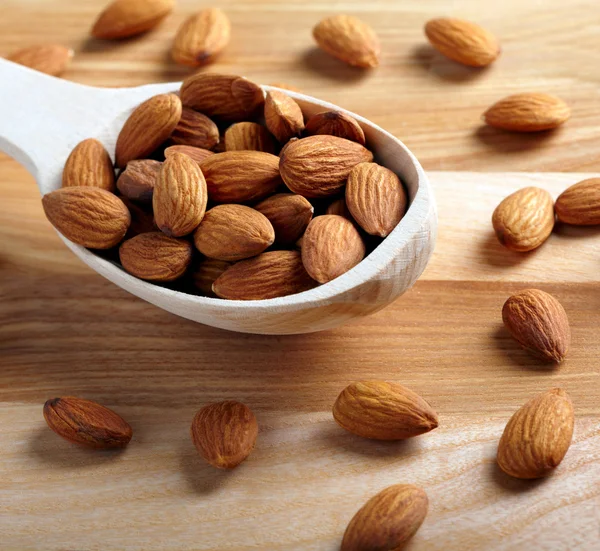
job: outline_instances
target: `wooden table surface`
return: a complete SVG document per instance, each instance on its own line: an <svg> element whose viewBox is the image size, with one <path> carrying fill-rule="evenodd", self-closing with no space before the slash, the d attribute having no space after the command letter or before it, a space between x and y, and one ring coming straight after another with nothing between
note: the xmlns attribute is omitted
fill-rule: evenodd
<svg viewBox="0 0 600 551"><path fill-rule="evenodd" d="M286 337L241 335L209 328L172 316L125 293L92 272L67 251L44 218L34 180L16 162L0 155L0 549L21 550L216 550L334 551L348 521L367 498L390 483L407 482L423 486L431 499L430 513L409 550L594 550L600 547L600 230L560 227L539 251L521 256L502 249L491 234L489 218L496 203L510 191L532 183L557 193L585 175L565 172L600 172L600 12L596 1L503 2L493 5L475 0L439 1L220 1L234 23L232 44L213 70L242 73L262 83L284 82L365 115L403 139L431 173L440 213L439 241L433 259L415 288L382 312L337 330L311 335ZM180 0L177 12L153 33L115 45L88 40L87 31L104 0L3 0L0 22L0 55L35 42L63 42L77 51L66 78L90 84L117 86L180 79L187 73L168 61L168 48L177 25L200 3ZM573 397L577 419L573 444L557 472L545 481L525 482L506 477L495 465L496 444L510 415L532 395L555 386L564 387ZM337 394L349 382L365 377L399 381L428 398L440 415L440 427L428 435L402 443L378 443L355 438L336 426L329 412ZM532 285L554 293L566 308L573 331L572 351L561 367L546 368L520 350L501 326L501 305L511 292ZM226 398L242 400L255 410L260 426L258 447L248 461L232 473L218 472L201 462L190 441L188 427L196 410L205 403ZM42 418L42 404L50 397L68 394L90 398L114 408L132 424L135 438L124 452L92 452L67 444L49 431ZM563 96L573 107L573 117L560 131L544 135L516 136L481 127L479 116L493 100L520 90L543 90ZM423 39L422 26L428 18L447 13L483 22L503 40L503 55L491 69L481 71L464 69L432 52ZM372 24L381 36L384 50L381 68L367 74L348 69L314 49L309 30L319 18L336 11L356 13Z"/></svg>

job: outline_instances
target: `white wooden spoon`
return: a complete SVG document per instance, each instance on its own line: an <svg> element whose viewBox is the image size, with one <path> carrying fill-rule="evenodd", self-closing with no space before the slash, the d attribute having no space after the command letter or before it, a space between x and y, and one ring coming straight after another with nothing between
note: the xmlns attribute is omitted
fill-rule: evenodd
<svg viewBox="0 0 600 551"><path fill-rule="evenodd" d="M208 325L236 331L261 334L287 334L312 332L335 327L356 317L363 316L383 308L412 286L423 271L434 249L437 225L437 213L431 189L422 167L402 142L364 118L312 97L285 90L299 103L306 117L329 108L344 111L359 122L378 161L400 175L409 192L410 208L401 222L383 242L355 268L327 284L296 295L260 301L233 301L194 296L164 288L138 279L128 274L119 266L62 237L67 246L92 269L127 291L174 314ZM119 131L134 107L153 95L179 90L180 83L156 84L133 88L113 89L94 88L58 79L0 59L0 121L0 149L22 163L35 178L42 195L60 187L63 165L73 147L84 138L98 138L112 155Z"/></svg>

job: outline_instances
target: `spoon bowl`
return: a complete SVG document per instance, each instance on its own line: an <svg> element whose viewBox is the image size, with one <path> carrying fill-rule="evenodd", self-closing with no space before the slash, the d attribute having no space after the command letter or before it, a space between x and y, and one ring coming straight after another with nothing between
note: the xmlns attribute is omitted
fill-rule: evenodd
<svg viewBox="0 0 600 551"><path fill-rule="evenodd" d="M297 101L306 118L322 110L337 109L355 118L364 130L368 147L373 151L376 161L398 174L407 188L410 207L400 223L378 247L354 268L331 282L298 294L266 300L244 301L225 300L192 295L158 286L133 277L119 266L60 236L68 247L91 268L123 289L167 311L197 322L233 331L261 334L288 334L307 333L336 327L357 317L368 315L386 306L411 287L424 270L434 249L437 227L437 212L429 182L420 164L401 141L363 117L312 97L283 90ZM132 88L113 89L89 87L48 76L5 60L0 60L0 80L2 84L0 114L3 125L0 131L0 149L24 165L35 178L42 195L60 187L64 163L73 147L84 139L93 137L101 141L112 156L120 129L134 108L152 95L179 91L180 83L155 84ZM266 92L273 87L262 86Z"/></svg>

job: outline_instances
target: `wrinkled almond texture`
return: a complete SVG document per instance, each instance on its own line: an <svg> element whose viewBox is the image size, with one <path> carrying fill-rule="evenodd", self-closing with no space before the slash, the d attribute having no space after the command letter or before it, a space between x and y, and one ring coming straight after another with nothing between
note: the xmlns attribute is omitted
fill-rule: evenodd
<svg viewBox="0 0 600 551"><path fill-rule="evenodd" d="M237 121L251 119L259 113L264 103L264 92L258 85L242 77L210 73L196 73L183 81L180 94L183 105L201 112L210 117L225 121Z"/></svg>
<svg viewBox="0 0 600 551"><path fill-rule="evenodd" d="M338 277L355 266L365 257L365 245L356 227L348 219L335 215L323 215L313 219L304 233L302 247L302 260L307 271L312 278L321 283L325 283Z"/></svg>
<svg viewBox="0 0 600 551"><path fill-rule="evenodd" d="M258 433L258 425L252 410L240 402L230 401L206 405L198 411L193 420L191 427L191 434L192 440L198 452L207 462L215 467L223 469L230 469L234 468L246 459L254 448Z"/></svg>
<svg viewBox="0 0 600 551"><path fill-rule="evenodd" d="M170 157L176 153L181 153L186 155L193 159L200 166L204 160L209 157L215 154L211 151L193 146L183 145L175 145L166 148L164 153L166 158Z"/></svg>
<svg viewBox="0 0 600 551"><path fill-rule="evenodd" d="M403 548L405 543L416 533L422 524L428 512L428 498L424 490L416 486L408 484L398 484L385 489L370 499L355 515L350 522L345 532L341 546L341 551L398 551Z"/></svg>
<svg viewBox="0 0 600 551"><path fill-rule="evenodd" d="M284 92L274 91L267 91L264 110L265 121L268 129L276 138L279 142L284 143L293 137L298 136L304 129L304 121L302 112L298 104Z"/></svg>
<svg viewBox="0 0 600 551"><path fill-rule="evenodd" d="M362 437L383 440L395 440L404 439L427 433L438 426L438 416L428 403L418 395L402 385L381 381L373 380L353 383L347 386L338 397L333 408L333 415L337 423L342 427L352 433Z"/></svg>
<svg viewBox="0 0 600 551"><path fill-rule="evenodd" d="M273 154L275 153L275 144L272 136L266 128L260 124L252 122L240 122L232 125L226 130L224 138L226 151L240 151L245 150L260 151Z"/></svg>
<svg viewBox="0 0 600 551"><path fill-rule="evenodd" d="M528 289L512 295L505 303L502 310L502 316L505 326L514 338L530 353L547 361L556 362L561 362L567 354L571 339L570 327L565 310L558 300L549 294L537 289Z"/></svg>
<svg viewBox="0 0 600 551"><path fill-rule="evenodd" d="M571 443L574 425L574 413L571 399L564 390L556 388L532 398L516 412L509 421L499 442L497 460L503 471L516 478L527 479L541 478L551 473L561 462L566 454Z"/></svg>
<svg viewBox="0 0 600 551"><path fill-rule="evenodd" d="M267 218L259 212L249 207L241 205L230 204L226 205L219 205L207 211L205 216L194 235L194 241L197 249L207 257L228 261L234 261L258 255L273 243L275 238L273 227Z"/></svg>
<svg viewBox="0 0 600 551"><path fill-rule="evenodd" d="M495 60L500 54L500 46L495 36L491 33L477 24L464 20L444 17L428 21L425 27L425 33L432 46L442 54L451 59L468 66L477 67L487 66Z"/></svg>
<svg viewBox="0 0 600 551"><path fill-rule="evenodd" d="M162 94L150 98L137 107L126 121L119 134L116 145L116 165L122 169L132 160L139 159L147 157L170 136L181 118L182 106L179 97L174 94Z"/></svg>
<svg viewBox="0 0 600 551"><path fill-rule="evenodd" d="M192 246L188 241L169 237L158 231L154 232L144 233L126 241L120 246L119 253L121 263L127 272L141 279L150 281L163 282L172 281L179 278L184 274L191 262L193 250Z"/></svg>
<svg viewBox="0 0 600 551"><path fill-rule="evenodd" d="M373 156L371 152L359 144L345 139L327 135L319 135L291 141L286 146L281 152L279 168L284 182L294 192L309 198L323 197L337 194L345 184L347 177L354 166L362 162L369 162L373 160Z"/></svg>
<svg viewBox="0 0 600 551"><path fill-rule="evenodd" d="M231 266L230 262L215 259L207 258L199 262L192 275L195 287L203 294L207 296L214 297L216 296L212 290L212 286L214 282L227 268Z"/></svg>
<svg viewBox="0 0 600 551"><path fill-rule="evenodd" d="M331 135L359 143L364 146L366 142L364 132L356 120L350 116L340 111L331 110L318 113L309 118L306 124L306 133L309 135Z"/></svg>
<svg viewBox="0 0 600 551"><path fill-rule="evenodd" d="M113 0L98 17L91 31L92 36L101 39L118 39L141 34L157 26L172 10L175 4L175 0Z"/></svg>
<svg viewBox="0 0 600 551"><path fill-rule="evenodd" d="M342 15L336 15L322 20L313 28L313 35L320 48L331 55L350 65L363 68L371 68L379 66L380 45L378 37L370 26L354 16Z"/></svg>
<svg viewBox="0 0 600 551"><path fill-rule="evenodd" d="M172 143L178 145L186 145L206 149L211 149L219 143L219 130L216 124L209 118L203 114L183 106L181 117L170 138Z"/></svg>
<svg viewBox="0 0 600 551"><path fill-rule="evenodd" d="M565 122L570 116L571 111L568 105L558 97L543 93L521 93L506 97L493 105L484 113L483 118L488 125L505 130L521 132L534 132L548 130L556 128Z"/></svg>
<svg viewBox="0 0 600 551"><path fill-rule="evenodd" d="M155 220L159 229L169 236L180 237L189 234L197 228L203 218L207 203L207 191L205 179L197 163L187 155L179 153L175 153L165 160L161 168L155 187L152 200Z"/></svg>
<svg viewBox="0 0 600 551"><path fill-rule="evenodd" d="M63 169L62 182L63 187L76 186L89 186L101 188L110 191L114 191L115 187L115 174L113 165L109 154L104 147L98 140L90 138L82 141L73 149L68 158Z"/></svg>
<svg viewBox="0 0 600 551"><path fill-rule="evenodd" d="M173 59L178 63L190 66L200 66L211 62L228 45L230 38L230 21L224 12L217 8L209 8L189 17L181 26L177 32L172 50Z"/></svg>
<svg viewBox="0 0 600 551"><path fill-rule="evenodd" d="M275 233L275 240L278 244L286 246L292 245L301 237L312 218L314 208L308 200L299 195L288 193L273 195L253 207L267 217L273 226Z"/></svg>
<svg viewBox="0 0 600 551"><path fill-rule="evenodd" d="M117 181L117 187L122 195L132 200L151 204L154 188L163 163L150 159L140 160L130 161L127 165L125 170L121 173Z"/></svg>
<svg viewBox="0 0 600 551"><path fill-rule="evenodd" d="M600 178L590 178L573 185L563 192L558 198L555 205L556 213L559 221L570 224L577 225L600 225Z"/></svg>
<svg viewBox="0 0 600 551"><path fill-rule="evenodd" d="M44 405L43 414L48 425L54 432L68 441L92 448L101 449L118 448L126 446L132 438L132 430L129 424L113 411L95 402L70 396L49 399Z"/></svg>
<svg viewBox="0 0 600 551"><path fill-rule="evenodd" d="M236 263L226 270L213 284L213 290L217 296L228 299L241 300L261 300L285 296L302 292L312 288L317 284L310 278L303 265L299 251L282 251L267 252L253 258Z"/></svg>
<svg viewBox="0 0 600 551"><path fill-rule="evenodd" d="M112 193L103 189L87 186L85 187L68 187L59 189L43 196L42 203L46 216L55 228L65 237L75 243L89 248L100 249L108 249L118 244L124 237L130 224L130 214L124 203Z"/></svg>
<svg viewBox="0 0 600 551"><path fill-rule="evenodd" d="M530 251L540 246L550 235L553 229L555 221L553 199L547 191L536 187L527 187L521 189L505 198L496 208L492 217L492 224L496 235L500 243L509 249L521 252Z"/></svg>
<svg viewBox="0 0 600 551"><path fill-rule="evenodd" d="M36 45L21 49L10 54L7 58L10 61L53 76L59 76L65 71L70 62L73 57L73 50L57 44L47 44L45 45Z"/></svg>

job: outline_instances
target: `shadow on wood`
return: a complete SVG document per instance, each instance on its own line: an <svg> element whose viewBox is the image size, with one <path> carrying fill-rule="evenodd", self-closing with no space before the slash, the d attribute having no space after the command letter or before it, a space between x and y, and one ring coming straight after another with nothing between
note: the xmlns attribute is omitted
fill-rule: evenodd
<svg viewBox="0 0 600 551"><path fill-rule="evenodd" d="M503 489L507 493L516 494L525 493L534 490L546 482L547 482L548 478L531 479L532 480L521 479L515 478L507 474L501 469L496 461L489 464L489 476L497 486Z"/></svg>
<svg viewBox="0 0 600 551"><path fill-rule="evenodd" d="M518 342L512 337L507 329L503 325L499 325L497 329L493 334L493 338L497 348L514 367L525 368L543 373L552 372L558 368L560 364L553 362L548 362L533 356L520 346Z"/></svg>
<svg viewBox="0 0 600 551"><path fill-rule="evenodd" d="M438 79L451 82L470 82L482 77L489 71L489 67L478 68L474 67L469 67L453 61L441 54L430 45L425 43L413 47L410 53L410 59L414 62L419 65L430 74Z"/></svg>
<svg viewBox="0 0 600 551"><path fill-rule="evenodd" d="M527 252L517 252L509 249L500 244L493 230L490 230L484 238L477 241L480 251L480 257L486 263L497 268L502 268L511 269L526 261L536 254L537 249ZM490 229L491 227L491 220L493 210L490 214Z"/></svg>
<svg viewBox="0 0 600 551"><path fill-rule="evenodd" d="M560 135L561 129L527 133L512 132L495 128L485 124L478 127L474 133L474 137L489 148L504 153L524 154L530 150L543 148ZM507 170L510 168L507 164Z"/></svg>
<svg viewBox="0 0 600 551"><path fill-rule="evenodd" d="M302 62L305 67L317 73L322 76L333 80L337 80L348 83L357 82L366 78L371 73L370 69L359 68L350 66L328 54L317 47L311 47L302 54Z"/></svg>
<svg viewBox="0 0 600 551"><path fill-rule="evenodd" d="M236 472L241 472L244 467L243 463L234 469L230 470L217 469L204 461L199 455L190 439L181 443L180 456L180 468L189 489L196 494L210 494L216 492L224 487Z"/></svg>

